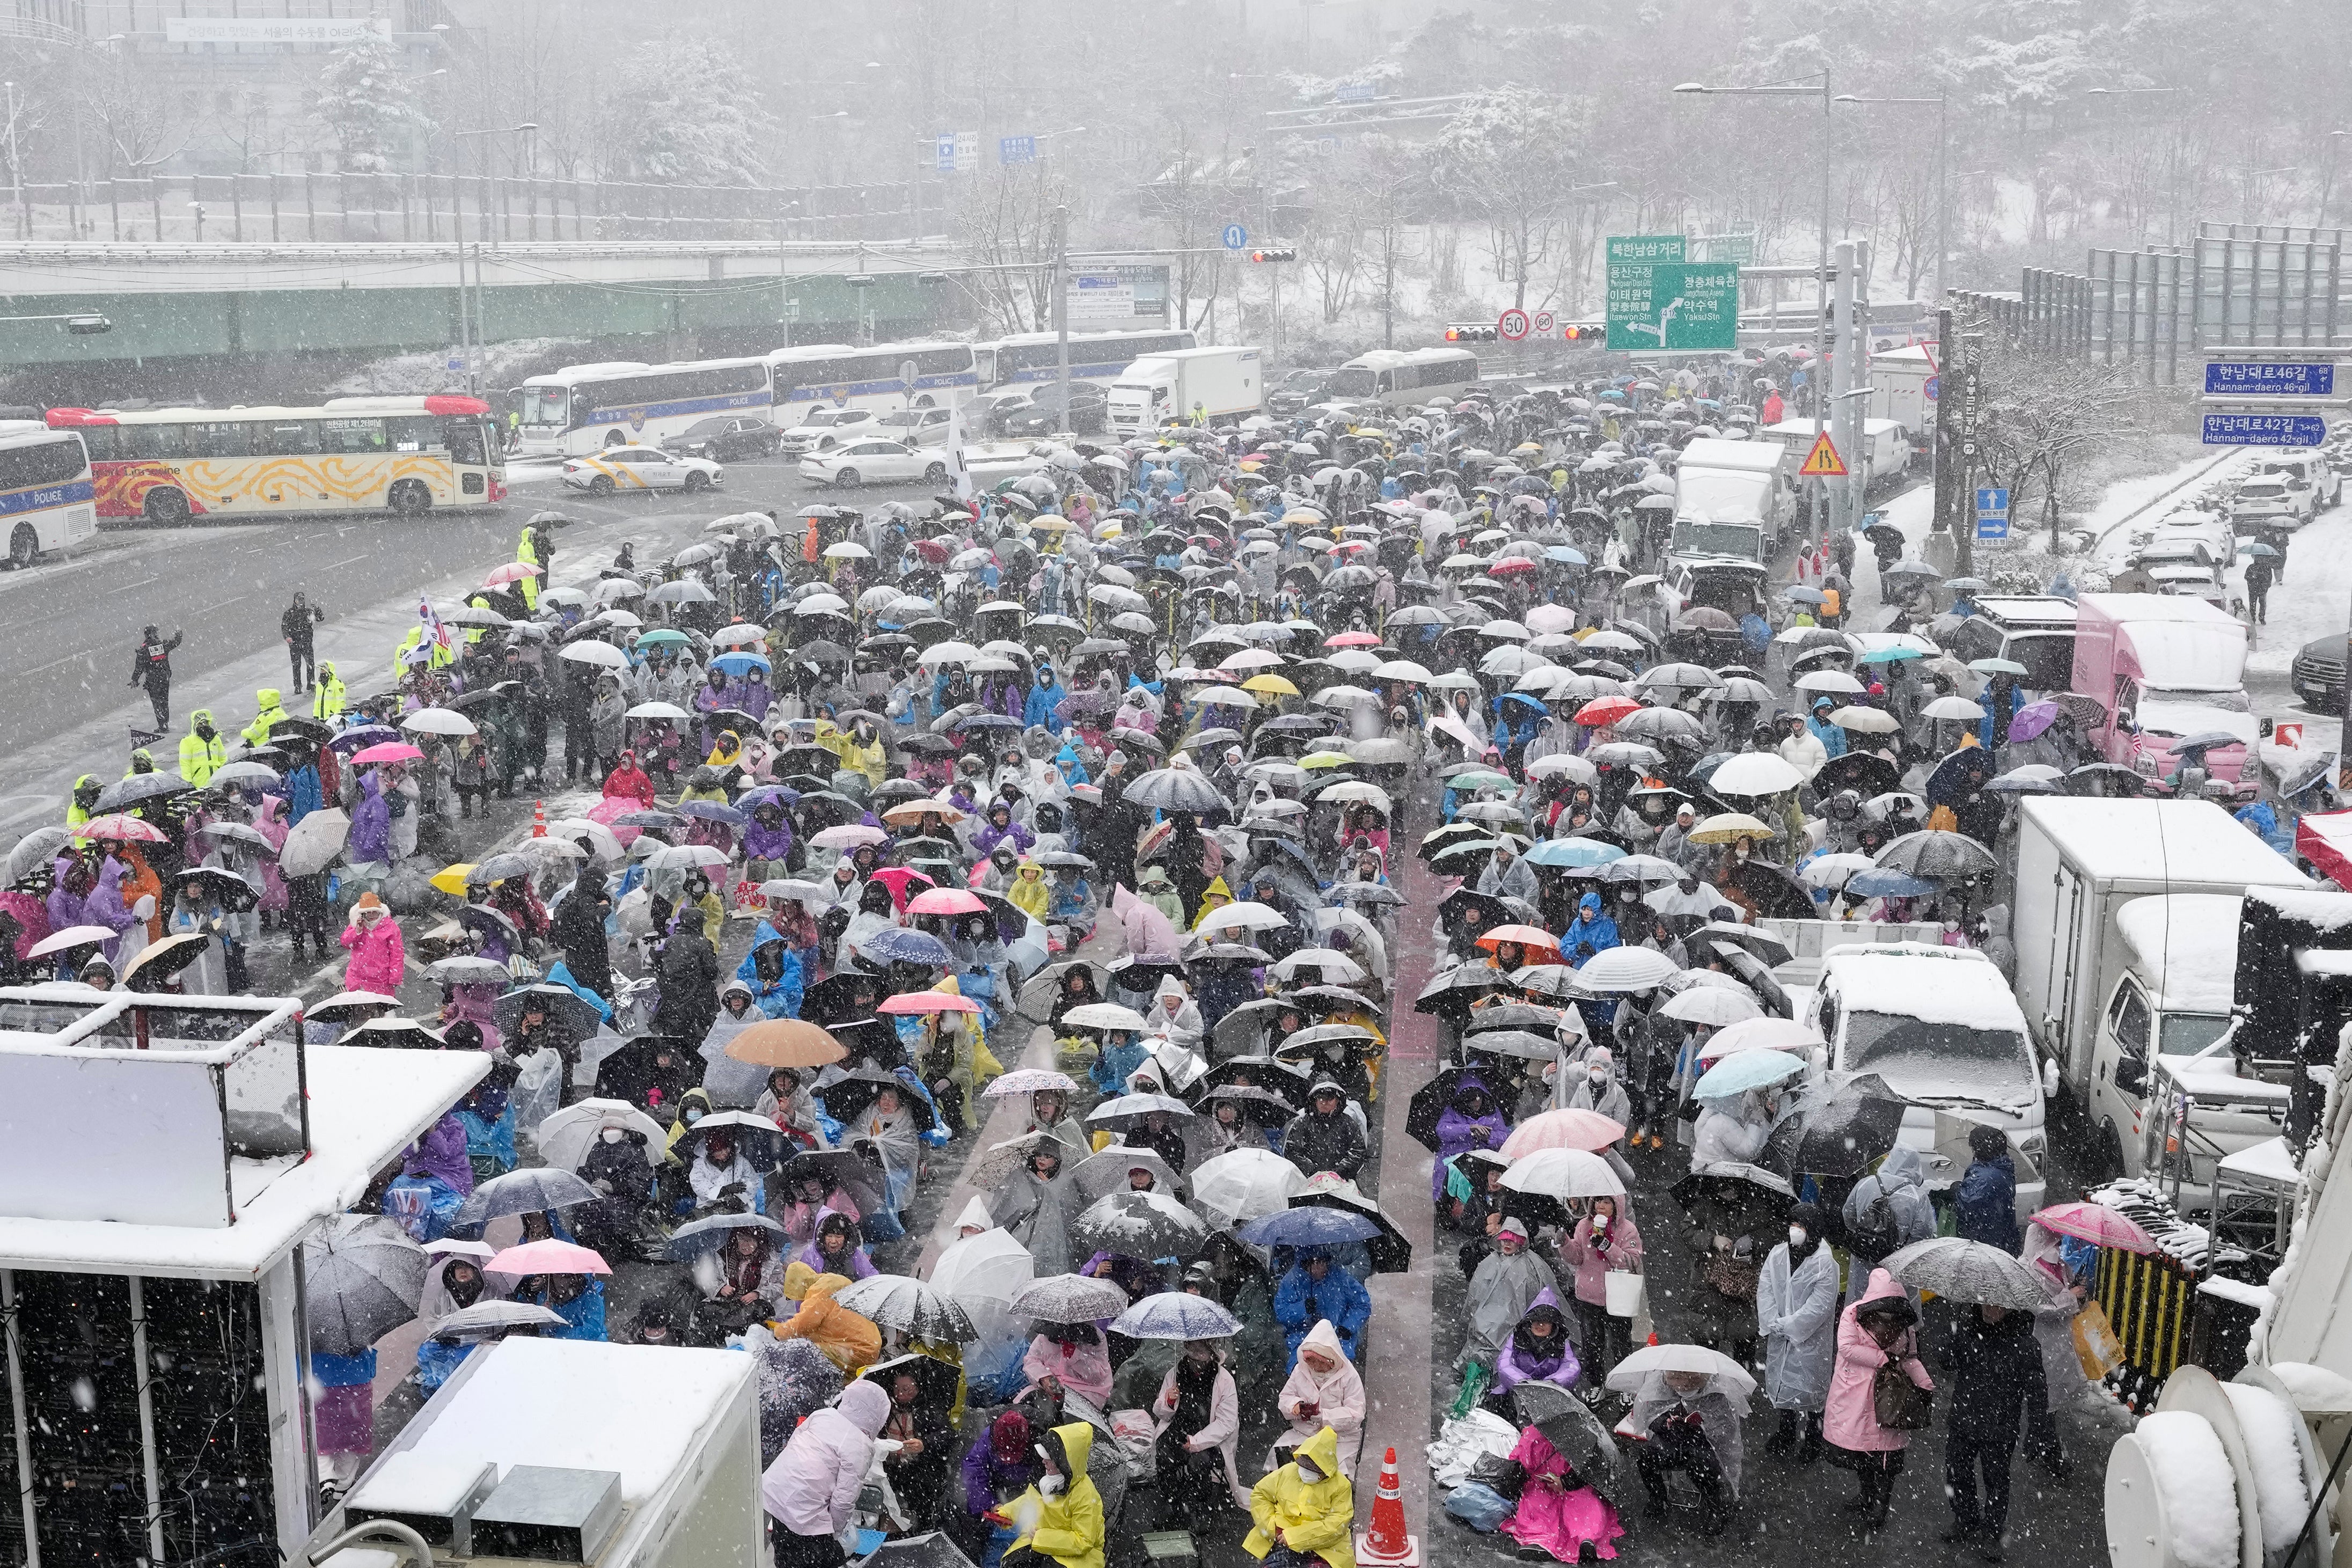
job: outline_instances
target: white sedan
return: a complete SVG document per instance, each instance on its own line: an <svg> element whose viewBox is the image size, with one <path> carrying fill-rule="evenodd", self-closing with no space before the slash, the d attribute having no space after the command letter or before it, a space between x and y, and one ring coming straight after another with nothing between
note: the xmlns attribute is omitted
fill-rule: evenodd
<svg viewBox="0 0 2352 1568"><path fill-rule="evenodd" d="M560 476L564 484L596 496L608 496L617 491L677 489L691 493L723 484L723 468L717 462L648 447L624 446L566 460Z"/></svg>
<svg viewBox="0 0 2352 1568"><path fill-rule="evenodd" d="M930 483L944 483L948 475L947 462L936 448L916 449L898 441L866 437L845 443L835 449L803 458L798 466L801 478L815 482L847 487L870 480L889 481L922 480Z"/></svg>

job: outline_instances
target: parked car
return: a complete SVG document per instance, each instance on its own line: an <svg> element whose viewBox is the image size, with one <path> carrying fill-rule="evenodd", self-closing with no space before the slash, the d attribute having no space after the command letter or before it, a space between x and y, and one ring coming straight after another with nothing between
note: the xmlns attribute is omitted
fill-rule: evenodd
<svg viewBox="0 0 2352 1568"><path fill-rule="evenodd" d="M2308 709L2320 713L2339 714L2345 710L2347 637L2337 631L2309 641L2299 649L2291 664L2290 683L2299 701Z"/></svg>
<svg viewBox="0 0 2352 1568"><path fill-rule="evenodd" d="M2284 476L2257 476L2242 482L2231 499L2229 509L2231 522L2242 534L2252 527L2273 526L2294 530L2310 521L2316 509L2316 493L2309 485L2298 491Z"/></svg>
<svg viewBox="0 0 2352 1568"><path fill-rule="evenodd" d="M600 497L621 491L678 489L691 493L723 484L723 468L709 459L667 452L654 447L625 446L606 448L595 454L567 459L560 476L565 485Z"/></svg>
<svg viewBox="0 0 2352 1568"><path fill-rule="evenodd" d="M1335 368L1295 370L1284 375L1276 384L1269 389L1265 400L1265 411L1277 417L1290 417L1328 396L1337 374Z"/></svg>
<svg viewBox="0 0 2352 1568"><path fill-rule="evenodd" d="M702 420L661 443L662 449L720 462L772 455L778 451L781 433L767 421L750 416L721 416Z"/></svg>
<svg viewBox="0 0 2352 1568"><path fill-rule="evenodd" d="M866 428L875 434L912 446L937 447L944 445L953 418L950 409L933 406L910 408L884 415Z"/></svg>
<svg viewBox="0 0 2352 1568"><path fill-rule="evenodd" d="M870 407L835 408L825 407L810 410L805 418L782 431L779 447L787 454L796 456L814 450L822 450L871 426L877 416Z"/></svg>
<svg viewBox="0 0 2352 1568"><path fill-rule="evenodd" d="M2307 493L2312 513L2335 508L2341 500L2342 476L2316 453L2298 452L2264 458L2259 470L2261 477L2276 477L2285 480L2291 492Z"/></svg>
<svg viewBox="0 0 2352 1568"><path fill-rule="evenodd" d="M1003 419L1014 410L1026 405L1030 397L1030 388L1022 386L982 394L962 405L967 429L984 437L993 437L1003 434Z"/></svg>
<svg viewBox="0 0 2352 1568"><path fill-rule="evenodd" d="M917 448L897 441L872 437L845 442L829 452L812 454L799 463L800 477L817 483L851 487L868 481L904 481L919 479L931 485L944 482L949 472L944 456L936 448Z"/></svg>
<svg viewBox="0 0 2352 1568"><path fill-rule="evenodd" d="M1044 385L1028 402L1003 414L999 426L1005 436L1021 439L1066 431L1073 434L1101 433L1108 425L1108 389L1090 382L1073 382L1070 386L1068 416L1064 417L1057 384Z"/></svg>

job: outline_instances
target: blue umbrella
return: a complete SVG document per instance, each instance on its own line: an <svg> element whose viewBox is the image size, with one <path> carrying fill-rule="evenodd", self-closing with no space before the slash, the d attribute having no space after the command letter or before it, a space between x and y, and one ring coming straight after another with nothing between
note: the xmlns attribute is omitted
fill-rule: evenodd
<svg viewBox="0 0 2352 1568"><path fill-rule="evenodd" d="M1865 651L1858 656L1857 663L1889 663L1927 658L1926 653L1921 649L1906 645L1895 645Z"/></svg>
<svg viewBox="0 0 2352 1568"><path fill-rule="evenodd" d="M747 651L733 651L715 657L709 662L709 668L721 670L731 677L740 677L748 670L756 668L764 673L772 673L772 667L768 658Z"/></svg>
<svg viewBox="0 0 2352 1568"><path fill-rule="evenodd" d="M1529 863L1539 867L1590 868L1624 858L1626 852L1622 848L1596 840L1575 837L1545 840L1531 847L1523 858Z"/></svg>
<svg viewBox="0 0 2352 1568"><path fill-rule="evenodd" d="M1504 694L1503 700L1507 701L1518 701L1539 710L1545 707L1544 700L1528 693L1514 691Z"/></svg>
<svg viewBox="0 0 2352 1568"><path fill-rule="evenodd" d="M1782 1082L1805 1071L1805 1062L1796 1056L1778 1050L1751 1050L1725 1057L1700 1077L1693 1092L1700 1100L1730 1099L1750 1090Z"/></svg>
<svg viewBox="0 0 2352 1568"><path fill-rule="evenodd" d="M1323 1207L1308 1206L1287 1209L1265 1216L1241 1228L1238 1233L1244 1240L1265 1247L1326 1247L1370 1239L1382 1234L1378 1225L1364 1216Z"/></svg>
<svg viewBox="0 0 2352 1568"><path fill-rule="evenodd" d="M1847 894L1869 897L1913 898L1930 895L1938 891L1937 885L1897 871L1876 867L1871 870L1855 874L1845 885Z"/></svg>
<svg viewBox="0 0 2352 1568"><path fill-rule="evenodd" d="M1581 552L1570 546L1562 545L1552 545L1546 548L1545 554L1547 559L1572 565L1589 565L1588 558Z"/></svg>
<svg viewBox="0 0 2352 1568"><path fill-rule="evenodd" d="M1230 1338L1241 1332L1241 1323L1235 1316L1209 1298L1181 1292L1162 1292L1145 1297L1118 1316L1111 1325L1112 1331L1136 1339L1182 1341Z"/></svg>
<svg viewBox="0 0 2352 1568"><path fill-rule="evenodd" d="M1783 590L1783 596L1789 600L1809 604L1819 605L1826 602L1826 595L1821 591L1802 584L1793 584Z"/></svg>
<svg viewBox="0 0 2352 1568"><path fill-rule="evenodd" d="M933 966L948 966L954 963L950 952L940 939L924 931L895 927L878 931L866 941L865 949L868 955L885 962Z"/></svg>
<svg viewBox="0 0 2352 1568"><path fill-rule="evenodd" d="M722 802L698 800L687 800L679 803L676 810L684 816L715 821L732 826L741 826L749 821L745 812Z"/></svg>

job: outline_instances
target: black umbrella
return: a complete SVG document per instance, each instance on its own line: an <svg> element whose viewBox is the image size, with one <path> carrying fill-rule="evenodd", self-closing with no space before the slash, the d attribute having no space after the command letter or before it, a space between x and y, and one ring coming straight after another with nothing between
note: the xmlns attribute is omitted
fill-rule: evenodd
<svg viewBox="0 0 2352 1568"><path fill-rule="evenodd" d="M1787 1146L1788 1169L1792 1173L1856 1178L1893 1149L1902 1126L1906 1104L1876 1073L1861 1073L1830 1088L1809 1090L1782 1117L1766 1143L1769 1157L1778 1143ZM1795 1122L1793 1140L1782 1130Z"/></svg>
<svg viewBox="0 0 2352 1568"><path fill-rule="evenodd" d="M1512 1391L1518 1419L1536 1427L1570 1467L1576 1482L1589 1487L1614 1507L1630 1506L1632 1499L1622 1453L1602 1422L1570 1392L1549 1383L1531 1380L1519 1384Z"/></svg>
<svg viewBox="0 0 2352 1568"><path fill-rule="evenodd" d="M1412 1095L1409 1107L1406 1132L1433 1152L1439 1150L1436 1130L1438 1121L1462 1089L1464 1078L1484 1084L1483 1069L1464 1066L1444 1068Z"/></svg>
<svg viewBox="0 0 2352 1568"><path fill-rule="evenodd" d="M261 896L260 890L244 879L224 868L212 867L199 867L178 872L173 879L175 887L192 886L199 889L205 896L217 900L224 910L233 913L247 912L256 907Z"/></svg>
<svg viewBox="0 0 2352 1568"><path fill-rule="evenodd" d="M1851 788L1865 798L1889 792L1900 787L1900 773L1894 762L1871 752L1849 752L1824 763L1812 783L1816 793L1826 795Z"/></svg>
<svg viewBox="0 0 2352 1568"><path fill-rule="evenodd" d="M1413 1005L1416 1013L1467 1015L1473 1001L1507 984L1505 975L1483 964L1465 963L1441 975L1423 987Z"/></svg>
<svg viewBox="0 0 2352 1568"><path fill-rule="evenodd" d="M100 814L123 810L145 801L189 793L192 787L174 774L160 773L133 773L107 785L100 793L95 809Z"/></svg>

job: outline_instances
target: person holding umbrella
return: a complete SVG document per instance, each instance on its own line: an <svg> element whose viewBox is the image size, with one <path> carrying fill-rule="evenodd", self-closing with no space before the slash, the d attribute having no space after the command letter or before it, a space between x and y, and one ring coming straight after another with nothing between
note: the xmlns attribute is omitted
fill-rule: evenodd
<svg viewBox="0 0 2352 1568"><path fill-rule="evenodd" d="M1948 1543L1974 1542L1981 1561L2000 1563L2010 1502L2010 1468L2028 1411L2045 1395L2041 1355L2034 1338L2032 1313L1987 1302L1972 1306L1957 1320L1944 1361L1956 1373L1951 1405L1947 1418L1946 1481L1954 1513L1954 1527L1942 1537ZM1981 1470L1983 1504L1979 1506L1977 1482Z"/></svg>
<svg viewBox="0 0 2352 1568"><path fill-rule="evenodd" d="M1720 1535L1728 1527L1730 1509L1739 1493L1742 1423L1747 1394L1754 1387L1737 1368L1718 1358L1716 1363L1728 1371L1668 1369L1638 1373L1637 1394L1622 1427L1643 1436L1635 1455L1637 1472L1647 1497L1646 1515L1654 1522L1668 1516L1666 1477L1677 1471L1686 1474L1700 1497L1700 1531L1708 1536ZM1620 1379L1634 1371L1621 1367Z"/></svg>

